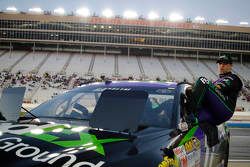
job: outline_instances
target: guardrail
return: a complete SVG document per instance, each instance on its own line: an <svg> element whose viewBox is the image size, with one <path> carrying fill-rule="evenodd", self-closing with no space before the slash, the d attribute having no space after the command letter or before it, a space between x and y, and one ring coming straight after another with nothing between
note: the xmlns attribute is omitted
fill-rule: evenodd
<svg viewBox="0 0 250 167"><path fill-rule="evenodd" d="M233 116L230 120L226 122L226 125L230 128L250 128L250 112L235 112Z"/></svg>
<svg viewBox="0 0 250 167"><path fill-rule="evenodd" d="M250 123L250 112L235 112L233 116L230 121L249 121Z"/></svg>

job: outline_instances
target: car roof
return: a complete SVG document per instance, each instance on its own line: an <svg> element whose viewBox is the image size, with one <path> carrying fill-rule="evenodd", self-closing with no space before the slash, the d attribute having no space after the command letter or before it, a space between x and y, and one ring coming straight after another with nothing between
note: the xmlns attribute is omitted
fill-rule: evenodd
<svg viewBox="0 0 250 167"><path fill-rule="evenodd" d="M175 88L177 87L177 83L175 82L168 82L150 81L107 81L103 82L98 82L87 84L89 86L98 86L103 87L101 86L116 87L139 87L156 88ZM85 85L80 86L83 87L87 85Z"/></svg>

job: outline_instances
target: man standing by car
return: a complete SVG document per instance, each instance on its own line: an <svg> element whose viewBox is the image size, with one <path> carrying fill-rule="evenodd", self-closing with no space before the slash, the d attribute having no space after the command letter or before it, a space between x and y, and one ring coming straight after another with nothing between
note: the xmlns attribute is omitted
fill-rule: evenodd
<svg viewBox="0 0 250 167"><path fill-rule="evenodd" d="M243 85L241 79L237 75L232 73L232 58L227 54L222 54L218 59L216 63L218 64L219 78L214 82L209 81L204 77L200 77L196 82L194 86L191 91L187 91L188 101L188 110L193 113L198 119L199 125L207 135L207 142L210 147L218 143L218 136L217 129L216 125L223 123L230 119L233 115L235 108L238 95Z"/></svg>

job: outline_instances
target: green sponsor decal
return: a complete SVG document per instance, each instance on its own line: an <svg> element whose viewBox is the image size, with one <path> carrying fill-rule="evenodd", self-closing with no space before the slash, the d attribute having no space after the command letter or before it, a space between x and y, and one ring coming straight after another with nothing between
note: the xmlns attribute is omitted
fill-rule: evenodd
<svg viewBox="0 0 250 167"><path fill-rule="evenodd" d="M96 136L88 133L80 132L75 132L71 130L63 125L57 125L55 126L43 129L43 133L39 134L35 134L30 132L21 134L24 136L26 136L34 138L51 143L65 148L81 147L86 150L91 150L96 152L104 156L105 156L105 152L102 144L109 143L110 143L127 140L129 139L121 138L115 138L101 139L97 139ZM62 129L59 133L55 133L52 131L57 129Z"/></svg>
<svg viewBox="0 0 250 167"><path fill-rule="evenodd" d="M189 140L193 137L195 133L198 128L198 125L194 126L192 129L191 128L188 132L181 141L178 146L180 146L187 142Z"/></svg>

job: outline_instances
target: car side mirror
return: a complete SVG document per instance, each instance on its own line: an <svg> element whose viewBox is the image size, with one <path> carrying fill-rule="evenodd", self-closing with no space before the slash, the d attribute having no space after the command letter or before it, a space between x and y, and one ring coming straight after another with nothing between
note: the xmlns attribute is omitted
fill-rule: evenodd
<svg viewBox="0 0 250 167"><path fill-rule="evenodd" d="M187 132L189 130L189 126L188 126L187 122L186 122L181 119L180 123L178 123L178 127L172 131L171 130L170 137L174 138L173 137L179 136L177 135Z"/></svg>

